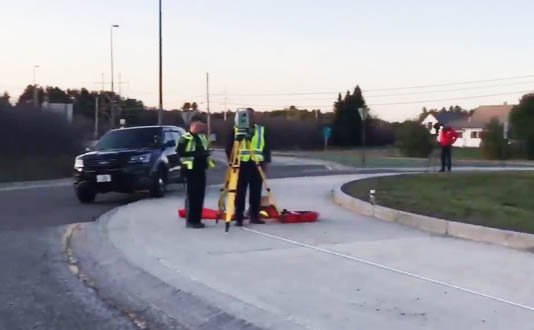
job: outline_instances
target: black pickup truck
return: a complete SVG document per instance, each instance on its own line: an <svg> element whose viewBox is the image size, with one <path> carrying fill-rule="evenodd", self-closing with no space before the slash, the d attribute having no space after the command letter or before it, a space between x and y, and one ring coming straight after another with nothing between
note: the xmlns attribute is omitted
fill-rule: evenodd
<svg viewBox="0 0 534 330"><path fill-rule="evenodd" d="M81 203L93 203L97 193L117 192L130 193L141 190L149 190L152 197L163 197L165 193L167 184L184 182L182 175L179 156L176 152L176 144L185 132L182 128L174 126L145 126L112 130L105 134L98 142L93 150L76 157L74 165L74 183L76 195Z"/></svg>

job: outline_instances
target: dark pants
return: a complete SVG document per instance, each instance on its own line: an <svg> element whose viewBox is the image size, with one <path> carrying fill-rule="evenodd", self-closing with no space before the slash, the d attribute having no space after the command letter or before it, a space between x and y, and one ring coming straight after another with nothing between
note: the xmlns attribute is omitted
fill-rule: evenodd
<svg viewBox="0 0 534 330"><path fill-rule="evenodd" d="M187 194L186 207L187 213L186 218L187 222L193 224L201 222L203 205L204 201L206 185L206 171L186 171L187 189Z"/></svg>
<svg viewBox="0 0 534 330"><path fill-rule="evenodd" d="M244 217L245 202L247 187L250 187L249 195L250 213L250 219L259 219L260 206L261 202L262 179L255 162L243 162L241 164L238 181L236 198L235 201L235 207L236 221L242 221Z"/></svg>
<svg viewBox="0 0 534 330"><path fill-rule="evenodd" d="M446 168L449 171L451 171L452 165L452 160L451 151L452 147L450 146L442 146L441 153L441 171L445 171Z"/></svg>

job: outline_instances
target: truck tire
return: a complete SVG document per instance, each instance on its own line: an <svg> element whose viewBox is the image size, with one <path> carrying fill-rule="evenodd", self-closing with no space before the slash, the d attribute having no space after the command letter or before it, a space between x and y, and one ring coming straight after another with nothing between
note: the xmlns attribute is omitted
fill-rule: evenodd
<svg viewBox="0 0 534 330"><path fill-rule="evenodd" d="M76 195L79 201L84 204L89 204L94 202L96 197L96 191L88 184L84 184L82 183L76 187Z"/></svg>
<svg viewBox="0 0 534 330"><path fill-rule="evenodd" d="M165 196L166 190L166 179L165 170L161 169L155 173L153 180L152 187L150 191L151 198L152 197L157 198L161 198Z"/></svg>

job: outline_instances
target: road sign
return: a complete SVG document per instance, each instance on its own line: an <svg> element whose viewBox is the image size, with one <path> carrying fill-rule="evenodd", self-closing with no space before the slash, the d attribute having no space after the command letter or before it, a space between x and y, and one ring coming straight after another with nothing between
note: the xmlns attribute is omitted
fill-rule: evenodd
<svg viewBox="0 0 534 330"><path fill-rule="evenodd" d="M330 126L326 126L324 127L323 128L324 145L324 149L326 150L328 146L328 141L330 138L332 134L332 129Z"/></svg>
<svg viewBox="0 0 534 330"><path fill-rule="evenodd" d="M327 140L331 137L332 131L331 127L330 126L326 126L324 127L323 128L323 135L326 140Z"/></svg>
<svg viewBox="0 0 534 330"><path fill-rule="evenodd" d="M358 108L359 114L361 119L364 120L366 119L366 114L367 116L366 109L364 108Z"/></svg>

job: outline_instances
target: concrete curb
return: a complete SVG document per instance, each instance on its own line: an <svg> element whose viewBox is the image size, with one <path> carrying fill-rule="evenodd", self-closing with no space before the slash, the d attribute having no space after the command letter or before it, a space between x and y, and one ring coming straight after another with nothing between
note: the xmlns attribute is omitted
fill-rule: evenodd
<svg viewBox="0 0 534 330"><path fill-rule="evenodd" d="M333 199L335 203L353 212L386 221L394 222L435 234L444 235L481 242L489 243L517 249L528 250L534 250L534 235L530 234L499 229L463 223L430 217L370 204L361 200L351 196L342 191L342 187L338 187L333 192Z"/></svg>

